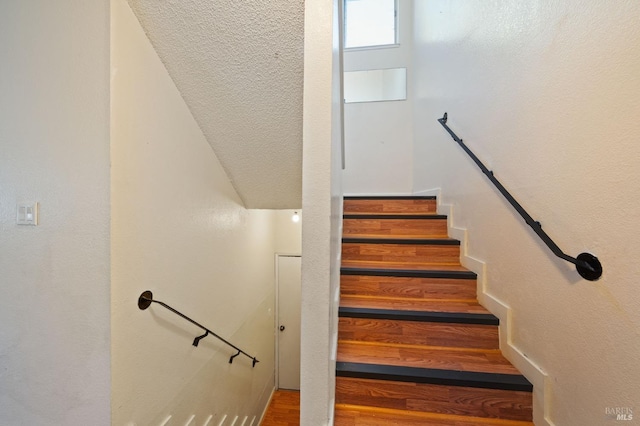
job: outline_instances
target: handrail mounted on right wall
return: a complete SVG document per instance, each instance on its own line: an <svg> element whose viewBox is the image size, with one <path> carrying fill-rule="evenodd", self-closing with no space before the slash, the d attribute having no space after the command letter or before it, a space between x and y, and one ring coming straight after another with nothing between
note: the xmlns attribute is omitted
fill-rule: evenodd
<svg viewBox="0 0 640 426"><path fill-rule="evenodd" d="M578 273L585 279L592 281L598 280L601 276L603 271L601 263L596 256L586 252L579 254L576 259L564 253L542 228L540 222L534 220L506 189L495 177L493 171L490 171L453 131L448 127L447 122L448 116L445 112L443 117L437 120L471 158L494 185L533 230L556 256L575 265Z"/></svg>

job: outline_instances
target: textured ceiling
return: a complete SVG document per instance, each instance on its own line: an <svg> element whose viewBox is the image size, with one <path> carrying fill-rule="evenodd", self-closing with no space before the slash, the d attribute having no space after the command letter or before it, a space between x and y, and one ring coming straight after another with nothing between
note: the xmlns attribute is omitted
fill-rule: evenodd
<svg viewBox="0 0 640 426"><path fill-rule="evenodd" d="M130 5L226 171L247 208L301 208L303 48L304 0L129 0Z"/></svg>

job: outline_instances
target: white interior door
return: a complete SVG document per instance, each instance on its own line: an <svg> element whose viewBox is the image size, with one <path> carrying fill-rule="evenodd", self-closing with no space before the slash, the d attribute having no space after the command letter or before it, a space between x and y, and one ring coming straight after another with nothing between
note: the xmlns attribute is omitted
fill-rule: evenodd
<svg viewBox="0 0 640 426"><path fill-rule="evenodd" d="M300 346L301 314L301 256L294 256L277 255L278 293L277 300L278 321L277 325L278 347L278 388L283 389L300 390Z"/></svg>

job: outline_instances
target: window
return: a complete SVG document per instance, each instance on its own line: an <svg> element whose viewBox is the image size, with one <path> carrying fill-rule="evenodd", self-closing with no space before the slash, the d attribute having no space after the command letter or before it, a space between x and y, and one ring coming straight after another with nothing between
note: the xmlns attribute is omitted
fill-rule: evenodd
<svg viewBox="0 0 640 426"><path fill-rule="evenodd" d="M397 43L397 0L345 0L345 48L354 48L376 46L393 45Z"/></svg>
<svg viewBox="0 0 640 426"><path fill-rule="evenodd" d="M366 102L393 101L406 100L406 68L398 68L394 69L384 69L344 72L344 103Z"/></svg>

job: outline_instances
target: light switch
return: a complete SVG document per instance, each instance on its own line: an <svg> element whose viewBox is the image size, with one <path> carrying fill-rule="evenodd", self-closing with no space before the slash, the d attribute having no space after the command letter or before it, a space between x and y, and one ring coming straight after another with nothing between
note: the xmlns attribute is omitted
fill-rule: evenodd
<svg viewBox="0 0 640 426"><path fill-rule="evenodd" d="M17 216L16 223L19 225L30 225L34 226L38 224L38 202L31 204L17 204Z"/></svg>

